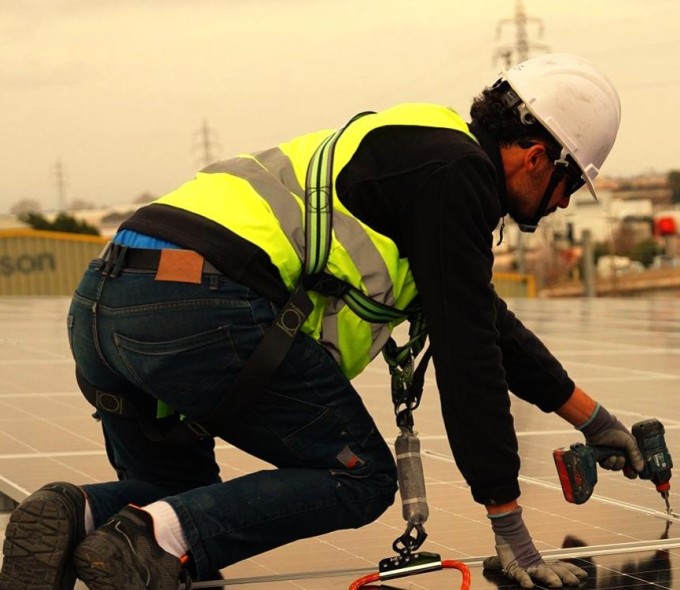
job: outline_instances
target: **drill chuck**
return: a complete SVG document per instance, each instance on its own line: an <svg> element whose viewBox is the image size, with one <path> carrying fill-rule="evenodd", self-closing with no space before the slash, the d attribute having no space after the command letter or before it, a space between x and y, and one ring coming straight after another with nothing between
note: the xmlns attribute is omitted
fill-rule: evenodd
<svg viewBox="0 0 680 590"><path fill-rule="evenodd" d="M671 469L673 467L672 460L665 441L665 429L661 423L654 418L633 424L632 433L636 440L644 461L644 468L638 476L642 479L651 480L655 485L658 492L667 495L670 489Z"/></svg>

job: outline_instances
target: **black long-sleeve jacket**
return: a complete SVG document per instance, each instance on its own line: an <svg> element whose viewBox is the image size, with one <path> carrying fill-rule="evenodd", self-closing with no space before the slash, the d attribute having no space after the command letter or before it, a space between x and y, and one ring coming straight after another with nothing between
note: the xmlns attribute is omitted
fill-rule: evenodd
<svg viewBox="0 0 680 590"><path fill-rule="evenodd" d="M507 389L547 412L560 407L573 392L574 384L561 366L533 333L523 326L492 289L493 232L505 212L505 177L498 145L483 129L471 126L481 146L462 133L445 129L385 127L370 134L337 180L338 196L354 215L396 242L402 255L408 257L426 317L444 420L455 460L478 503L501 504L519 497L517 444Z"/></svg>
<svg viewBox="0 0 680 590"><path fill-rule="evenodd" d="M524 327L496 294L492 285L492 233L505 213L505 178L498 146L480 127L471 127L480 144L458 131L418 126L389 126L370 131L337 179L337 196L355 216L396 243L402 255L408 258L426 317L444 421L456 462L471 488L474 499L483 504L501 504L519 497L517 441L511 417L508 390L548 412L560 407L571 395L574 385L562 367L531 331ZM229 276L278 301L285 301L285 291L273 265L261 249L205 220L183 216L180 221L170 208L152 205L138 211L120 227L152 235L198 251Z"/></svg>

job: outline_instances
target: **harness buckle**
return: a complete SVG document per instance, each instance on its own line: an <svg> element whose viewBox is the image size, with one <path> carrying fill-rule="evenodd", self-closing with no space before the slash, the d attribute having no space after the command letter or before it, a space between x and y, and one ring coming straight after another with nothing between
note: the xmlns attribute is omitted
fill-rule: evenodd
<svg viewBox="0 0 680 590"><path fill-rule="evenodd" d="M125 401L123 397L114 394L99 390L95 390L95 407L108 413L115 414L120 416L124 416L124 409Z"/></svg>

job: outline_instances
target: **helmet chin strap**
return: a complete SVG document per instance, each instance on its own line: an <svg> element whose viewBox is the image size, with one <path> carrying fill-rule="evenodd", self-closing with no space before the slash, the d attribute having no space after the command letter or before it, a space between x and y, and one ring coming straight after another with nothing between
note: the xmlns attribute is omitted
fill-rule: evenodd
<svg viewBox="0 0 680 590"><path fill-rule="evenodd" d="M550 201L553 195L555 189L559 183L564 178L566 171L566 166L561 163L561 161L555 161L556 165L550 180L534 216L533 220L529 223L518 223L519 230L526 233L534 233L536 230L540 221L543 217Z"/></svg>

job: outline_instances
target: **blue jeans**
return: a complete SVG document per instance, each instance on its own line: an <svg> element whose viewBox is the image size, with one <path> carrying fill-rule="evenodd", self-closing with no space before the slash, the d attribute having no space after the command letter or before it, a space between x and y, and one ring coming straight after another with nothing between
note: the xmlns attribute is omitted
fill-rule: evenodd
<svg viewBox="0 0 680 590"><path fill-rule="evenodd" d="M392 504L397 487L395 461L360 398L329 353L312 338L300 334L261 397L241 408L221 429L220 438L273 466L222 483L214 455L214 438L150 441L135 420L100 411L107 453L119 481L85 485L97 527L129 502L141 506L164 498L177 512L190 548L194 572L199 580L230 564L290 542L344 528L356 528L373 521ZM124 270L114 278L102 274L94 261L83 277L72 300L68 318L69 341L77 365L84 378L100 390L136 397L151 407L160 399L186 416L203 416L216 406L276 315L277 307L253 291L222 276L203 274L202 285L154 280L154 271Z"/></svg>

